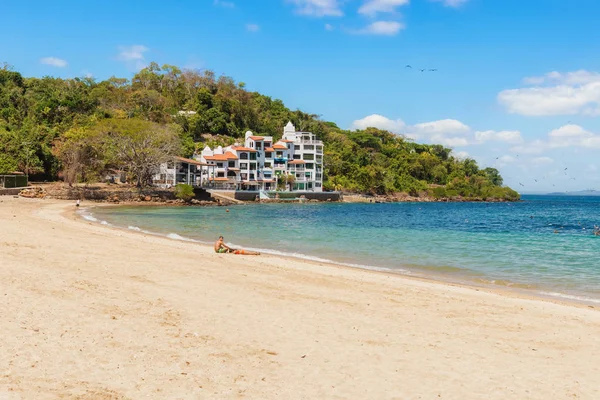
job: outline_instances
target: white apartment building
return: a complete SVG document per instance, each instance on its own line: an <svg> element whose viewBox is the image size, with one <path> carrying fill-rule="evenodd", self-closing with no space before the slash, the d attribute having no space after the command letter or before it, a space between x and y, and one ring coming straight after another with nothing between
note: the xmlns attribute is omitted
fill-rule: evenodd
<svg viewBox="0 0 600 400"><path fill-rule="evenodd" d="M207 146L202 152L193 158L206 165L202 167L205 178L202 182L208 182L208 186L221 189L235 190L268 191L280 189L292 191L306 191L321 192L323 179L323 144L312 132L298 132L290 121L285 127L282 139L274 143L272 136L256 136L251 131L246 132L243 146L236 144L225 148L219 147L212 149Z"/></svg>

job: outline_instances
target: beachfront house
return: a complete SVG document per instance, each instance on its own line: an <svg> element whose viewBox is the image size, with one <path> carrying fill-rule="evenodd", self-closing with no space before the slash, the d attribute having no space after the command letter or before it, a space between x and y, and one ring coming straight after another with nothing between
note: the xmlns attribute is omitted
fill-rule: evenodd
<svg viewBox="0 0 600 400"><path fill-rule="evenodd" d="M163 164L159 167L159 171L153 176L153 184L160 187L167 188L180 184L187 184L200 187L205 185L204 184L208 173L207 164L197 160L180 157L174 157L173 160Z"/></svg>
<svg viewBox="0 0 600 400"><path fill-rule="evenodd" d="M215 189L261 191L283 190L321 192L323 177L323 144L313 133L297 131L290 121L285 127L282 139L274 143L272 136L258 136L249 131L245 133L244 145L236 144L224 148L219 146L213 149L207 146L194 158L203 164L207 186Z"/></svg>

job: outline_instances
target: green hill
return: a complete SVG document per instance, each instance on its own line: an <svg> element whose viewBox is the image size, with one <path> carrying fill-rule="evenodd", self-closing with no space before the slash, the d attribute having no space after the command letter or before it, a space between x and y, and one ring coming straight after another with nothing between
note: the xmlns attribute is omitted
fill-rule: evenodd
<svg viewBox="0 0 600 400"><path fill-rule="evenodd" d="M283 127L289 120L299 129L316 133L325 143L325 188L383 195L404 192L414 195L425 194L438 198L453 197L516 200L520 196L512 189L505 187L498 171L493 168L480 169L473 159L460 160L453 156L451 149L438 145L418 144L404 137L376 128L353 131L340 129L335 123L321 120L317 115L289 109L281 101L256 92L246 91L245 84L224 76L217 77L213 72L181 70L175 66L152 63L129 80L115 77L98 82L90 78L61 79L52 77L26 78L6 65L0 69L0 174L17 170L27 172L37 179L56 180L59 176L81 181L97 180L105 170L124 162L115 150L123 141L113 140L115 135L130 136L135 126L148 132L160 131L161 138L167 138L170 131L177 139L177 154L188 157L206 145L228 145L241 140L246 130L280 139Z"/></svg>

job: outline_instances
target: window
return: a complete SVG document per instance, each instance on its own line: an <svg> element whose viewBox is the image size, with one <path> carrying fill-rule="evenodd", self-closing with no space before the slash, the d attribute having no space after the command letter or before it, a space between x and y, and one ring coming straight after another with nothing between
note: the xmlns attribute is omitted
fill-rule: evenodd
<svg viewBox="0 0 600 400"><path fill-rule="evenodd" d="M228 167L231 168L235 168L235 161L229 161L228 163Z"/></svg>
<svg viewBox="0 0 600 400"><path fill-rule="evenodd" d="M272 163L268 162L270 163L264 163L264 168L272 168Z"/></svg>
<svg viewBox="0 0 600 400"><path fill-rule="evenodd" d="M217 177L221 177L220 178L224 177L224 172L218 172L217 175Z"/></svg>
<svg viewBox="0 0 600 400"><path fill-rule="evenodd" d="M257 158L257 154L255 153L250 153L250 160L256 160Z"/></svg>
<svg viewBox="0 0 600 400"><path fill-rule="evenodd" d="M248 163L240 163L240 169L247 169L248 167Z"/></svg>
<svg viewBox="0 0 600 400"><path fill-rule="evenodd" d="M314 145L304 145L304 150L314 150Z"/></svg>
<svg viewBox="0 0 600 400"><path fill-rule="evenodd" d="M246 173L241 173L240 176L242 180L246 180L248 176L248 174Z"/></svg>
<svg viewBox="0 0 600 400"><path fill-rule="evenodd" d="M240 159L247 160L248 158L248 153L242 152L244 153L240 153Z"/></svg>
<svg viewBox="0 0 600 400"><path fill-rule="evenodd" d="M296 160L300 160L301 159L301 155L299 154L294 154L293 158Z"/></svg>
<svg viewBox="0 0 600 400"><path fill-rule="evenodd" d="M256 170L257 168L257 167L256 163L250 163L250 170Z"/></svg>
<svg viewBox="0 0 600 400"><path fill-rule="evenodd" d="M314 164L312 163L306 163L306 169L314 169Z"/></svg>
<svg viewBox="0 0 600 400"><path fill-rule="evenodd" d="M291 149L291 145L292 147L291 143L288 143L287 146L288 149Z"/></svg>
<svg viewBox="0 0 600 400"><path fill-rule="evenodd" d="M271 173L270 172L267 172L263 173L264 178L267 179L271 179L272 177Z"/></svg>
<svg viewBox="0 0 600 400"><path fill-rule="evenodd" d="M294 145L294 150L298 151L299 149L300 151L300 145Z"/></svg>
<svg viewBox="0 0 600 400"><path fill-rule="evenodd" d="M265 158L272 158L272 152L266 152L265 154Z"/></svg>
<svg viewBox="0 0 600 400"><path fill-rule="evenodd" d="M265 148L271 147L271 142L265 142L264 145Z"/></svg>
<svg viewBox="0 0 600 400"><path fill-rule="evenodd" d="M322 186L321 183L317 182L316 184L315 182L315 188L320 188Z"/></svg>
<svg viewBox="0 0 600 400"><path fill-rule="evenodd" d="M262 143L260 142L256 142L256 149L258 150L262 149Z"/></svg>
<svg viewBox="0 0 600 400"><path fill-rule="evenodd" d="M314 154L303 154L303 160L314 160Z"/></svg>
<svg viewBox="0 0 600 400"><path fill-rule="evenodd" d="M279 158L283 158L283 153L279 151L277 152L276 153L276 157Z"/></svg>
<svg viewBox="0 0 600 400"><path fill-rule="evenodd" d="M322 178L322 174L318 173L315 175L315 179L317 180L321 180Z"/></svg>
<svg viewBox="0 0 600 400"><path fill-rule="evenodd" d="M217 163L217 168L222 168L223 167L223 163Z"/></svg>

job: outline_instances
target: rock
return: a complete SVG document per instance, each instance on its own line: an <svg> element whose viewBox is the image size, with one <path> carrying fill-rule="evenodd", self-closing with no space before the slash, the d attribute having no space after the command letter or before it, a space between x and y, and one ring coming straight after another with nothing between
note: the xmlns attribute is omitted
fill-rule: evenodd
<svg viewBox="0 0 600 400"><path fill-rule="evenodd" d="M150 196L145 196L144 198L145 199L143 200L147 202L152 201L152 197Z"/></svg>

